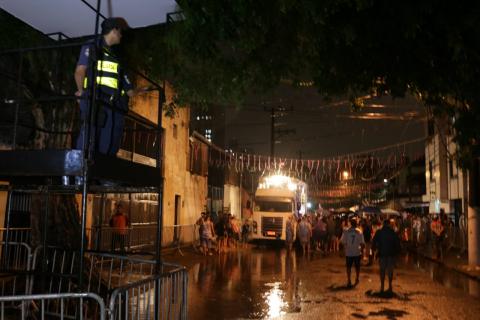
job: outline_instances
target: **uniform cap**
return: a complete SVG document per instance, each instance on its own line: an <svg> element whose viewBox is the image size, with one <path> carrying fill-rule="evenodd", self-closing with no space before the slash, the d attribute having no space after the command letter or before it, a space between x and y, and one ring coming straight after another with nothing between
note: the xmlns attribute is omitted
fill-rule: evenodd
<svg viewBox="0 0 480 320"><path fill-rule="evenodd" d="M113 18L108 18L103 21L101 25L102 29L102 33L105 34L109 32L110 30L114 29L118 29L125 30L129 28L129 26L127 22L124 18L120 17L111 17Z"/></svg>

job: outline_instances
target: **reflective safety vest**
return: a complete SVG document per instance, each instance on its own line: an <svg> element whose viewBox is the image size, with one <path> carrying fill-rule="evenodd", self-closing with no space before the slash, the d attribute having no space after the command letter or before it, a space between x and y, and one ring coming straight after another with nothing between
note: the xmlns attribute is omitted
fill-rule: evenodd
<svg viewBox="0 0 480 320"><path fill-rule="evenodd" d="M102 53L98 55L99 57L96 63L96 72L97 70L96 82L103 93L107 93L112 95L118 90L120 78L119 73L120 70L118 61L116 57L110 54L104 49ZM84 80L84 88L86 89L88 85L88 75ZM122 96L124 93L122 89Z"/></svg>

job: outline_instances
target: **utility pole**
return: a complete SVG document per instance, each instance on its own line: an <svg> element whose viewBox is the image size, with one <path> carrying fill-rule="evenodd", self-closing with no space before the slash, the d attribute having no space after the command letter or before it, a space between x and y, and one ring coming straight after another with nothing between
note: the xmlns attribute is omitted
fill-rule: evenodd
<svg viewBox="0 0 480 320"><path fill-rule="evenodd" d="M292 133L296 133L295 129L276 129L277 124L276 119L277 117L281 117L286 115L288 111L293 111L293 107L285 107L279 106L277 107L265 107L264 110L270 113L271 120L270 127L271 125L270 132L270 157L274 158L275 154L275 147L276 139L280 137Z"/></svg>
<svg viewBox="0 0 480 320"><path fill-rule="evenodd" d="M271 116L271 126L270 143L270 155L273 159L274 155L275 136L275 108L271 108L270 112L271 112L270 118Z"/></svg>
<svg viewBox="0 0 480 320"><path fill-rule="evenodd" d="M468 175L468 260L470 266L476 266L480 265L480 158L475 158L469 168Z"/></svg>

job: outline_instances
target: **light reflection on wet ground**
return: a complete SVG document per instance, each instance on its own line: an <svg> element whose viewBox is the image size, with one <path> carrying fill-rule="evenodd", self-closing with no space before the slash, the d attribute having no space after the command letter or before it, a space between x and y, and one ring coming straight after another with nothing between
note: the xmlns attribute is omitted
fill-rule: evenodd
<svg viewBox="0 0 480 320"><path fill-rule="evenodd" d="M295 254L287 255L285 250L266 248L225 253L219 256L206 258L193 266L190 270L189 277L189 319L212 319L212 314L215 319L248 318L268 318L277 317L287 312L295 312L299 305L296 295L298 288L296 273L297 269Z"/></svg>
<svg viewBox="0 0 480 320"><path fill-rule="evenodd" d="M308 300L309 293L304 290L305 281L319 281L319 288L332 277L343 277L344 271L340 259L328 259L325 263L318 253L312 258L306 258L295 252L288 254L285 249L264 247L230 252L215 256L203 258L189 270L189 319L264 319L275 318L286 314L301 313L301 303L322 303L322 298L312 301ZM430 261L411 254L405 254L399 261L398 273L408 273L417 270L422 274L428 275L432 280L450 288L459 289L476 297L480 297L480 286L479 282L454 272L445 269L441 266ZM378 277L378 269L370 267L362 269L362 274L376 281ZM334 292L336 287L328 290Z"/></svg>
<svg viewBox="0 0 480 320"><path fill-rule="evenodd" d="M475 297L480 297L480 282L456 271L446 268L439 264L412 253L406 253L398 262L401 267L407 268L412 267L428 275L430 279L448 288L453 288L458 289Z"/></svg>

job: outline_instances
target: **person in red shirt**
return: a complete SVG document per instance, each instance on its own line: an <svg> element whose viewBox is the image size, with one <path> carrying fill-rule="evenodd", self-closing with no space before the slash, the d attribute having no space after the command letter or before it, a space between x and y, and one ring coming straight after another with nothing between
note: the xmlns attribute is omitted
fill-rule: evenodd
<svg viewBox="0 0 480 320"><path fill-rule="evenodd" d="M112 234L111 251L114 252L118 246L121 252L124 253L125 251L125 242L128 234L130 223L129 219L125 213L126 212L127 204L123 201L119 201L115 206L115 214L111 218L109 223L112 228Z"/></svg>
<svg viewBox="0 0 480 320"><path fill-rule="evenodd" d="M433 220L431 223L431 228L434 240L434 249L436 256L436 258L440 260L443 259L443 243L445 236L445 229L440 218L438 216L434 216Z"/></svg>

